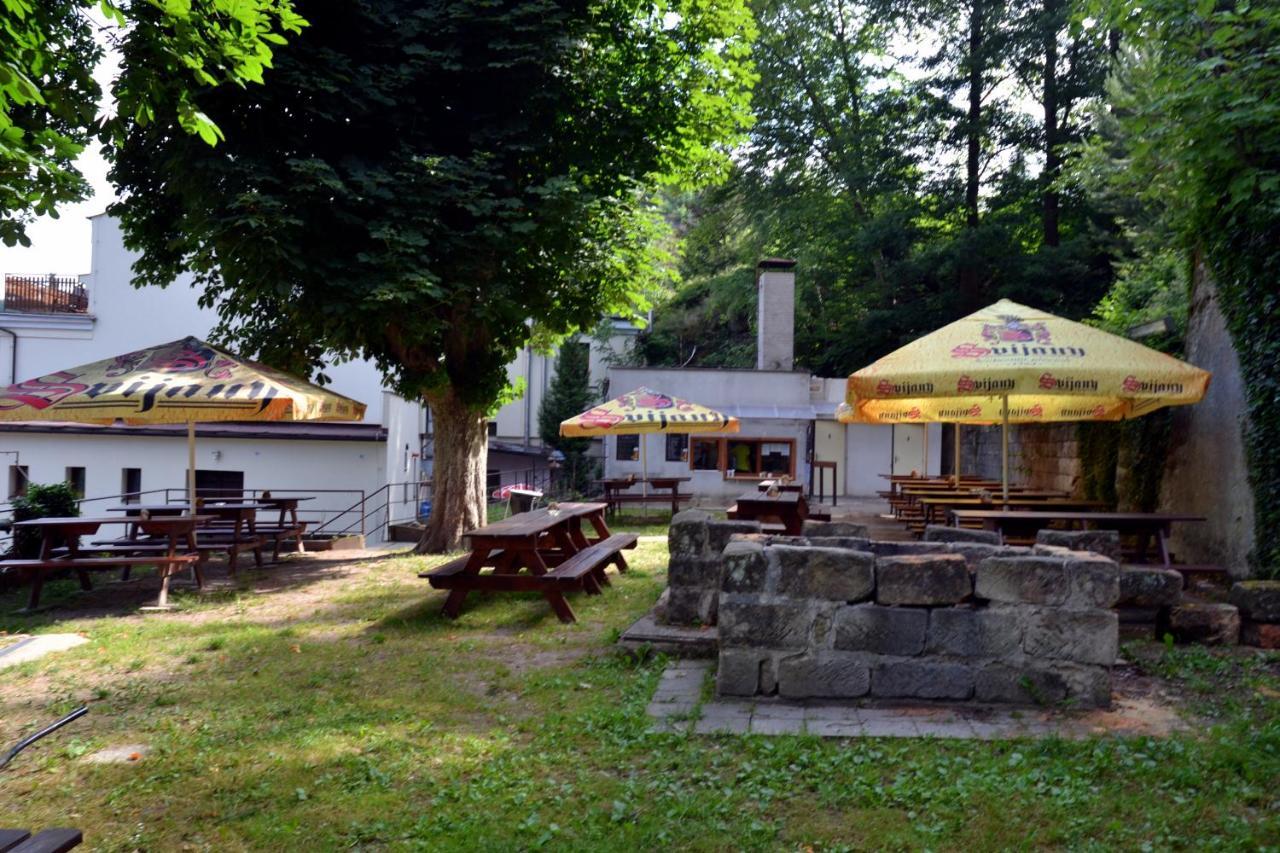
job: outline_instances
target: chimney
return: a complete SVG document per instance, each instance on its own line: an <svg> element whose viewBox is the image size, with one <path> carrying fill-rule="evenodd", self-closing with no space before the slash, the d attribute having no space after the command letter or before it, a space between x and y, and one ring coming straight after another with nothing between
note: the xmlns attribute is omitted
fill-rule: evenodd
<svg viewBox="0 0 1280 853"><path fill-rule="evenodd" d="M757 349L757 370L792 371L794 359L795 260L769 257L760 261L757 266L757 324L758 328Z"/></svg>

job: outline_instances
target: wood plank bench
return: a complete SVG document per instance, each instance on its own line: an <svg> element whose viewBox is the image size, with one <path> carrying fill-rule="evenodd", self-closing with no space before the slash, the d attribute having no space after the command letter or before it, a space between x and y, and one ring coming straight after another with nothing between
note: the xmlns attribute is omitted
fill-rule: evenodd
<svg viewBox="0 0 1280 853"><path fill-rule="evenodd" d="M83 843L82 830L63 828L45 830L33 835L28 830L8 829L0 829L0 853L64 853Z"/></svg>
<svg viewBox="0 0 1280 853"><path fill-rule="evenodd" d="M174 573L174 568L189 565L197 567L201 556L197 553L185 553L172 556L164 554L149 555L44 559L11 559L0 561L0 571L32 571L31 581L32 585L26 610L33 611L38 607L40 597L47 575L60 571L75 571L84 590L93 589L86 573L90 571L122 569L140 565L156 565L160 570L163 579ZM197 572L198 582L202 585L203 581Z"/></svg>

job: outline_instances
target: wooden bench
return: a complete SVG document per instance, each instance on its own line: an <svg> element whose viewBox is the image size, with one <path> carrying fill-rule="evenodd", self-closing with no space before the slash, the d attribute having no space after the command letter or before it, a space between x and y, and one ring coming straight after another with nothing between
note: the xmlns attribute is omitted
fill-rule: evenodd
<svg viewBox="0 0 1280 853"><path fill-rule="evenodd" d="M171 556L165 554L130 556L95 557L48 559L12 559L0 561L0 571L33 571L31 579L32 586L26 611L34 610L38 607L40 595L48 573L60 571L74 571L78 575L82 590L93 589L87 577L87 571L122 569L138 565L154 565L160 568L162 578L171 575L175 566L191 565L197 567L201 556L197 553L184 553ZM197 570L198 584L203 582Z"/></svg>
<svg viewBox="0 0 1280 853"><path fill-rule="evenodd" d="M0 829L0 853L64 853L81 844L83 840L82 831L75 829L58 828L45 830L34 835L27 830L9 829Z"/></svg>

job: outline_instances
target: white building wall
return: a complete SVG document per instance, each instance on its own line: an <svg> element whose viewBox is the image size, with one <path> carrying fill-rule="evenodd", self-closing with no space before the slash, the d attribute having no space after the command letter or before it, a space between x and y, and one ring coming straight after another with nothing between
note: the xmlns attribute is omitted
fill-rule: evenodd
<svg viewBox="0 0 1280 853"><path fill-rule="evenodd" d="M312 527L336 516L378 490L385 480L382 442L219 438L197 438L196 458L198 470L243 471L245 488L300 491L316 495L314 500L299 504L300 517L310 521ZM142 468L142 490L175 489L168 497L180 500L187 464L187 446L185 436L66 435L6 433L2 438L5 465L27 465L31 483L52 483L64 481L67 467L84 467L86 480L84 514L105 515L106 507L116 505L122 489L122 469ZM358 524L359 513L347 513L342 524ZM381 530L368 530L372 541L380 540ZM165 494L158 493L146 499L164 503Z"/></svg>

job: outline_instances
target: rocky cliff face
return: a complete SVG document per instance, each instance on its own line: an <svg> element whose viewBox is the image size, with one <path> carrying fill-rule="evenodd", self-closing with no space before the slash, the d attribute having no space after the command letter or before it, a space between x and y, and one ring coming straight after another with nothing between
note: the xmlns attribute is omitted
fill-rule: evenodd
<svg viewBox="0 0 1280 853"><path fill-rule="evenodd" d="M1218 304L1212 279L1199 267L1194 280L1188 326L1186 360L1214 373L1208 392L1200 404L1174 409L1171 445L1161 486L1161 510L1202 514L1208 519L1206 523L1174 526L1171 548L1180 562L1217 564L1227 567L1236 578L1248 576L1248 558L1254 541L1254 502L1248 479L1243 443L1246 398L1240 365Z"/></svg>

